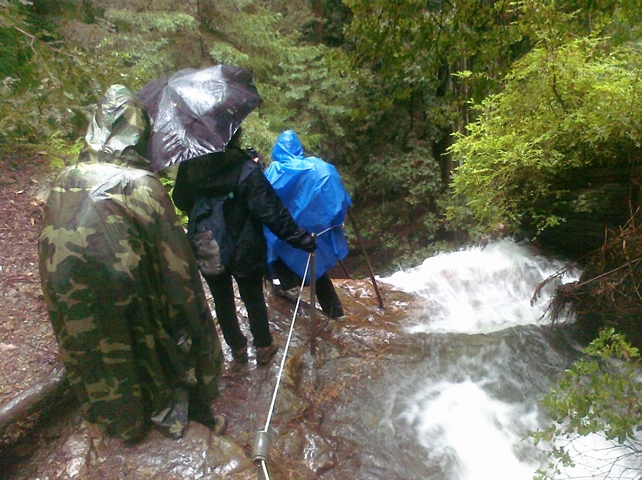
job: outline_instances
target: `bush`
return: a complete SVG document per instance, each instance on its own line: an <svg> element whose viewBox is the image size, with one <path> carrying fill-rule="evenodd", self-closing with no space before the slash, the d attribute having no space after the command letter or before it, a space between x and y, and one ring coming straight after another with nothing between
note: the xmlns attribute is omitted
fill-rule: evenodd
<svg viewBox="0 0 642 480"><path fill-rule="evenodd" d="M552 445L552 449L545 448L551 459L548 468L538 471L538 479L557 478L562 468L574 466L576 459L570 455L570 445L580 437L594 434L602 435L612 443L612 448L623 448L626 453L619 455L615 462L605 452L601 452L602 465L595 465L595 474L601 478L612 478L604 475L608 471L627 470L627 458L639 456L642 452L636 433L642 429L642 410L639 351L626 342L625 336L610 328L604 330L585 350L587 357L575 363L564 375L557 385L543 400L543 405L554 423L546 429L530 433L537 446Z"/></svg>
<svg viewBox="0 0 642 480"><path fill-rule="evenodd" d="M641 156L642 132L639 127L642 122L642 83L640 77L642 51L634 46L622 46L609 51L603 41L582 39L556 49L537 48L516 63L502 93L488 98L479 108L481 114L478 120L468 126L469 136L459 136L451 151L461 163L454 179L455 192L464 198L476 217L487 225L505 224L510 228L532 227L537 233L566 221L565 212L582 212L586 218L600 209L589 195L569 194L592 169L605 167L628 172L631 183L639 173L633 169Z"/></svg>

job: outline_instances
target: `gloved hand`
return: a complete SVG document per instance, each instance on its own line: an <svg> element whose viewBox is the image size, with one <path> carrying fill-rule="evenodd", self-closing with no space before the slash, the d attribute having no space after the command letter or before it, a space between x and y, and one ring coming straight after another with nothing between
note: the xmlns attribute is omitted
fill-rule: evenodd
<svg viewBox="0 0 642 480"><path fill-rule="evenodd" d="M316 237L308 233L304 233L306 234L302 237L299 243L298 248L306 252L311 253L315 251L317 247Z"/></svg>

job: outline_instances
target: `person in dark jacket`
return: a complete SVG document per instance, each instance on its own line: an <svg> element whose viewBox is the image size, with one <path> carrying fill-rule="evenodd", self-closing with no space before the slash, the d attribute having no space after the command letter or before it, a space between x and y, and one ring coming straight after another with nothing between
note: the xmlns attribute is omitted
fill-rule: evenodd
<svg viewBox="0 0 642 480"><path fill-rule="evenodd" d="M316 239L297 225L263 174L261 168L246 151L240 148L241 131L240 127L224 151L199 157L180 164L173 193L173 199L176 207L190 215L198 199L230 195L223 208L226 230L236 248L232 257L227 263L223 272L217 275L203 275L211 291L215 304L215 310L225 341L231 349L234 360L240 363L248 362L247 340L241 330L237 318L232 279L236 280L241 298L246 308L258 365L269 364L279 346L270 333L268 316L263 289L263 280L267 270L267 246L263 231L263 224L280 238L296 248L312 253L316 248Z"/></svg>

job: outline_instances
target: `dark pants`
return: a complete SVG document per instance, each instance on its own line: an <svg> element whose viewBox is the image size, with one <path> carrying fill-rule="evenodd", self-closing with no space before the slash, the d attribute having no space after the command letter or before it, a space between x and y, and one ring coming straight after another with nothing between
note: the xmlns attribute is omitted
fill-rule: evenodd
<svg viewBox="0 0 642 480"><path fill-rule="evenodd" d="M232 349L237 350L247 345L247 340L240 329L236 313L236 307L232 279L232 275L225 272L219 275L204 277L208 284L214 300L217 319L226 342ZM268 313L263 291L263 272L257 272L246 276L235 276L241 298L246 308L251 332L253 336L253 345L257 348L265 347L271 345L272 339L269 329Z"/></svg>
<svg viewBox="0 0 642 480"><path fill-rule="evenodd" d="M324 313L331 318L337 318L344 315L343 308L330 278L326 272L322 276L317 279L315 287L317 299ZM301 285L302 279L288 268L289 267L279 258L270 266L279 280L282 288L286 290Z"/></svg>

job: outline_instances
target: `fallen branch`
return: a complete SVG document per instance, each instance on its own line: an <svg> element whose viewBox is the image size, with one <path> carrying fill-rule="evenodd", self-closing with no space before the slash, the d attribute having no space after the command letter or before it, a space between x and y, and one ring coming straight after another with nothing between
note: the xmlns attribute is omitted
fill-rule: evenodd
<svg viewBox="0 0 642 480"><path fill-rule="evenodd" d="M47 379L29 388L10 401L0 407L0 431L4 429L7 425L11 424L28 415L42 409L55 400L68 388L67 382L65 380L65 370L63 365L59 364L54 369Z"/></svg>

